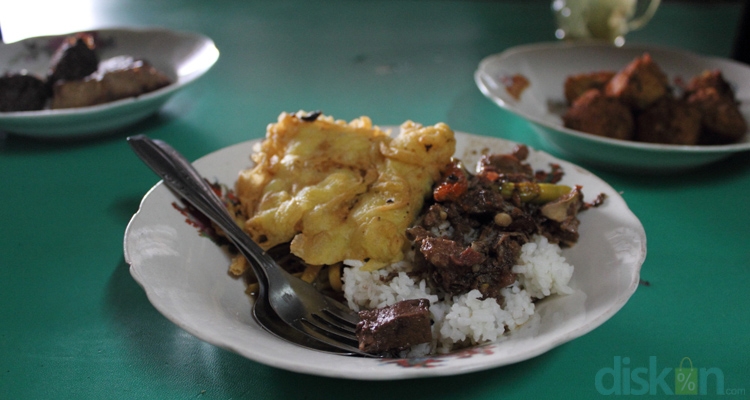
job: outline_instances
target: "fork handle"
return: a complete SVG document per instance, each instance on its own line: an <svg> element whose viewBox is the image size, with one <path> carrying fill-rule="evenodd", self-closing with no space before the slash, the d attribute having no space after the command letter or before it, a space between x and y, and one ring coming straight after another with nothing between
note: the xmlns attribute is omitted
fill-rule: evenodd
<svg viewBox="0 0 750 400"><path fill-rule="evenodd" d="M166 185L189 202L220 227L243 255L255 261L249 263L259 279L268 280L279 274L286 275L285 271L276 267L275 261L248 236L236 223L228 212L224 204L207 182L179 152L163 141L151 139L144 135L137 135L126 138L129 144L142 161L161 177ZM261 284L261 290L265 289Z"/></svg>

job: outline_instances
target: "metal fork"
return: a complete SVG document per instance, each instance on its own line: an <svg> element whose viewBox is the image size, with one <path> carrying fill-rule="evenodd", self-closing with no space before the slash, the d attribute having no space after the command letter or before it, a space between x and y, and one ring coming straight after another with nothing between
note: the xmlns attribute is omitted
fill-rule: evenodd
<svg viewBox="0 0 750 400"><path fill-rule="evenodd" d="M158 175L162 178L166 185L189 202L221 228L229 239L249 261L259 281L259 294L254 306L254 317L258 323L271 333L303 346L325 351L332 351L342 354L375 357L358 349L355 331L359 318L357 313L335 300L322 294L311 285L285 271L234 222L223 203L205 180L182 155L163 141L150 139L142 134L126 138L135 153ZM294 329L293 333L272 320L276 317Z"/></svg>

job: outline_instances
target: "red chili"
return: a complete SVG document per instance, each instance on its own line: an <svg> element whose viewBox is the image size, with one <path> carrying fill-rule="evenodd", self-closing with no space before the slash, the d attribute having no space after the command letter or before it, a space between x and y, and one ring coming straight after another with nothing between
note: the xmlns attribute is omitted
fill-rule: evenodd
<svg viewBox="0 0 750 400"><path fill-rule="evenodd" d="M451 201L455 201L463 195L468 190L468 184L467 177L463 169L459 166L455 164L451 164L444 174L444 180L435 189L433 193L434 199L439 202Z"/></svg>
<svg viewBox="0 0 750 400"><path fill-rule="evenodd" d="M494 171L488 170L483 170L478 174L476 175L486 179L491 182L495 182L496 181L500 178L500 174Z"/></svg>

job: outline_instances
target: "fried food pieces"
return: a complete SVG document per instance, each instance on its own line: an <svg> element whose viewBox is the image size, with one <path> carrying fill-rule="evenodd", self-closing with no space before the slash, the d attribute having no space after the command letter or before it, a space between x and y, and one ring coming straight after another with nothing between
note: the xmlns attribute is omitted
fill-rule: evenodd
<svg viewBox="0 0 750 400"><path fill-rule="evenodd" d="M616 74L612 78L605 86L605 95L618 99L631 108L640 111L645 109L668 94L668 81L666 75L657 64L655 64L649 54L647 53L637 58Z"/></svg>
<svg viewBox="0 0 750 400"><path fill-rule="evenodd" d="M371 124L370 118L362 117L348 123L315 113L309 114L301 112L294 114L282 113L275 124L269 124L266 138L252 156L255 167L241 172L236 185L236 193L245 217L244 229L264 250L289 241L292 253L311 265L330 265L348 259L367 261L369 268L375 269L403 259L403 248L409 243L404 233L421 209L425 197L431 193L431 187L456 150L453 130L443 123L425 127L409 121L402 124L400 134L394 138Z"/></svg>
<svg viewBox="0 0 750 400"><path fill-rule="evenodd" d="M615 74L613 71L597 71L599 72L586 73L568 76L565 81L564 86L564 93L567 103L571 104L585 92L591 89L603 90L606 85Z"/></svg>
<svg viewBox="0 0 750 400"><path fill-rule="evenodd" d="M566 127L600 136L626 140L632 140L634 133L634 120L629 108L615 98L607 96L601 91L596 89L590 89L576 99L563 118L564 123Z"/></svg>
<svg viewBox="0 0 750 400"><path fill-rule="evenodd" d="M670 86L666 75L647 52L617 72L603 71L574 75L567 78L564 84L564 94L570 107L562 117L565 127L604 137L653 143L685 145L733 143L740 140L747 130L747 124L739 109L739 104L729 83L725 81L720 71L707 71L691 79L690 84L683 86ZM681 89L682 94L674 94Z"/></svg>
<svg viewBox="0 0 750 400"><path fill-rule="evenodd" d="M635 140L644 142L672 144L697 144L700 138L701 130L701 114L697 109L681 99L666 96L638 115L636 122Z"/></svg>
<svg viewBox="0 0 750 400"><path fill-rule="evenodd" d="M52 57L50 64L50 71L48 76L48 80L51 86L59 81L73 81L82 79L98 70L99 57L96 51L96 39L91 33L79 33L65 39Z"/></svg>
<svg viewBox="0 0 750 400"><path fill-rule="evenodd" d="M0 78L0 112L28 111L41 110L45 105L49 96L49 90L45 82L35 76L23 73L16 74L6 74Z"/></svg>
<svg viewBox="0 0 750 400"><path fill-rule="evenodd" d="M101 62L95 72L81 79L57 82L53 87L53 96L49 108L58 109L80 107L96 105L130 97L136 97L142 94L157 90L170 84L172 80L145 61L128 56L117 56Z"/></svg>
<svg viewBox="0 0 750 400"><path fill-rule="evenodd" d="M693 78L686 89L685 97L688 103L696 107L701 113L701 122L703 129L710 133L709 141L715 143L730 143L739 140L747 130L747 123L739 110L739 104L731 87L724 79L720 71L706 71L700 75Z"/></svg>
<svg viewBox="0 0 750 400"><path fill-rule="evenodd" d="M52 55L47 76L43 78L34 76L23 70L17 73L7 73L0 78L0 112L29 111L48 109L62 109L92 106L141 95L164 87L172 83L172 79L144 60L125 55L116 56L101 61L98 53L100 40L96 33L81 32L65 38Z"/></svg>

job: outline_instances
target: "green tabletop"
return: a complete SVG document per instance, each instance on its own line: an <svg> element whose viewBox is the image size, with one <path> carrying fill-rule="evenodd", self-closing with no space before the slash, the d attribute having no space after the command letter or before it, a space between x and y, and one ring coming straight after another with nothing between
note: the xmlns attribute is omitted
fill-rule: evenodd
<svg viewBox="0 0 750 400"><path fill-rule="evenodd" d="M11 24L6 13L2 28L6 41L18 32L36 35L104 27L161 27L198 32L213 38L222 56L205 76L170 101L158 114L120 132L82 140L42 140L0 133L0 398L186 398L345 399L422 398L436 399L553 398L591 398L607 391L596 385L596 375L605 369L647 368L659 395L666 393L657 380L661 379L674 391L674 371L687 356L697 370L711 371L707 394L716 394L716 377L721 374L725 394L745 398L750 390L750 327L748 289L750 285L749 212L743 208L750 196L750 158L746 152L695 171L669 176L641 176L590 168L620 192L646 228L649 252L641 273L644 283L619 313L592 332L530 360L513 365L459 376L375 383L308 376L269 367L205 343L178 328L155 310L130 274L121 249L125 228L145 192L159 179L134 156L124 138L142 133L171 143L191 159L235 143L264 136L266 126L283 111L316 110L347 120L366 114L378 125L394 125L409 119L426 124L446 122L455 130L519 141L546 150L525 121L498 108L480 93L472 77L481 58L517 45L554 40L550 1L355 1L110 0L74 2L80 19L60 20L54 15L62 6L17 5ZM628 36L629 41L679 48L729 58L742 7L737 2L666 2L647 27Z"/></svg>

